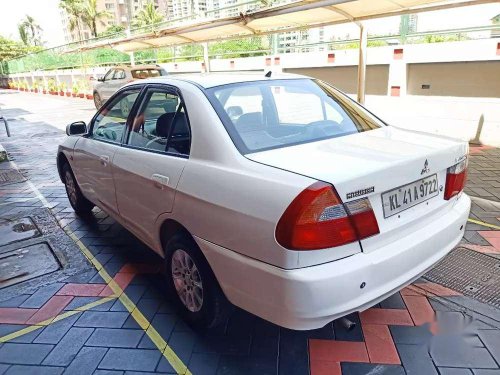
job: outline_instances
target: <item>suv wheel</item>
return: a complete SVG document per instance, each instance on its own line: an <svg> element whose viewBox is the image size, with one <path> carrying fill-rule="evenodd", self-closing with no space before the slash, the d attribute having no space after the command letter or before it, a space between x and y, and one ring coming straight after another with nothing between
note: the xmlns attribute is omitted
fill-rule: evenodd
<svg viewBox="0 0 500 375"><path fill-rule="evenodd" d="M63 167L62 170L66 191L69 201L72 207L76 213L82 215L90 213L94 205L88 200L84 197L77 183L69 164L66 163Z"/></svg>
<svg viewBox="0 0 500 375"><path fill-rule="evenodd" d="M229 304L223 293L208 264L194 240L181 235L175 235L168 243L165 249L166 272L168 289L174 300L180 315L190 324L198 328L212 328L224 321L228 314Z"/></svg>

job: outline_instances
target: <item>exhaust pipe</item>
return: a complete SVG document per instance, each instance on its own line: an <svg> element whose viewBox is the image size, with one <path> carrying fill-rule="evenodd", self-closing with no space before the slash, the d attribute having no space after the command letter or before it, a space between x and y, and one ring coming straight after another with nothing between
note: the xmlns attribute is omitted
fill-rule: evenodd
<svg viewBox="0 0 500 375"><path fill-rule="evenodd" d="M345 317L339 318L341 326L345 328L347 331L351 331L352 330L356 327L356 323L350 320Z"/></svg>

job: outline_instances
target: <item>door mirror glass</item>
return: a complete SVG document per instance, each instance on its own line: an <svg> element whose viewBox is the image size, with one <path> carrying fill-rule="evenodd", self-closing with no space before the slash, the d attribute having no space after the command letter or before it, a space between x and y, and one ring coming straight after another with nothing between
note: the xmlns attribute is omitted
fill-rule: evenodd
<svg viewBox="0 0 500 375"><path fill-rule="evenodd" d="M87 126L85 122L81 121L77 121L68 125L66 128L66 133L68 136L75 135L81 135L86 133L87 131Z"/></svg>

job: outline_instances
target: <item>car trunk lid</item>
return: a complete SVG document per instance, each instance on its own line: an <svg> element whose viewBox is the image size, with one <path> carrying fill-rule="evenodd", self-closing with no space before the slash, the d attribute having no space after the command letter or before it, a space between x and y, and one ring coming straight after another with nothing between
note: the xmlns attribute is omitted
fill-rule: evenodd
<svg viewBox="0 0 500 375"><path fill-rule="evenodd" d="M369 199L379 224L380 234L360 241L364 252L373 251L387 243L426 224L422 219L442 209L451 202L443 199L447 168L457 163L468 151L468 144L453 139L390 127L383 128L342 137L265 151L246 155L251 160L310 177L333 184L344 203L365 197ZM402 204L389 193L414 187L405 185L425 179L429 181L437 179L434 187L437 191L432 194L427 195L416 204L403 210L396 206ZM384 214L383 197L386 208Z"/></svg>

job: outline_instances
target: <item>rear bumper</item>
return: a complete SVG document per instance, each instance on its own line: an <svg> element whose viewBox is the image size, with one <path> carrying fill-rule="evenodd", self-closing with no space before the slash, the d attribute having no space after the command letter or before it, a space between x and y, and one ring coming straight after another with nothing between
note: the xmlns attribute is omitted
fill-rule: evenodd
<svg viewBox="0 0 500 375"><path fill-rule="evenodd" d="M430 269L459 243L463 235L470 208L470 198L463 193L452 207L438 220L376 251L369 253L361 253L339 260L320 265L300 269L286 270L249 258L196 237L196 239L212 268L227 298L234 304L258 316L284 327L301 330L320 328L335 319L355 311L362 311L379 302L407 285ZM362 283L367 286L360 288Z"/></svg>

